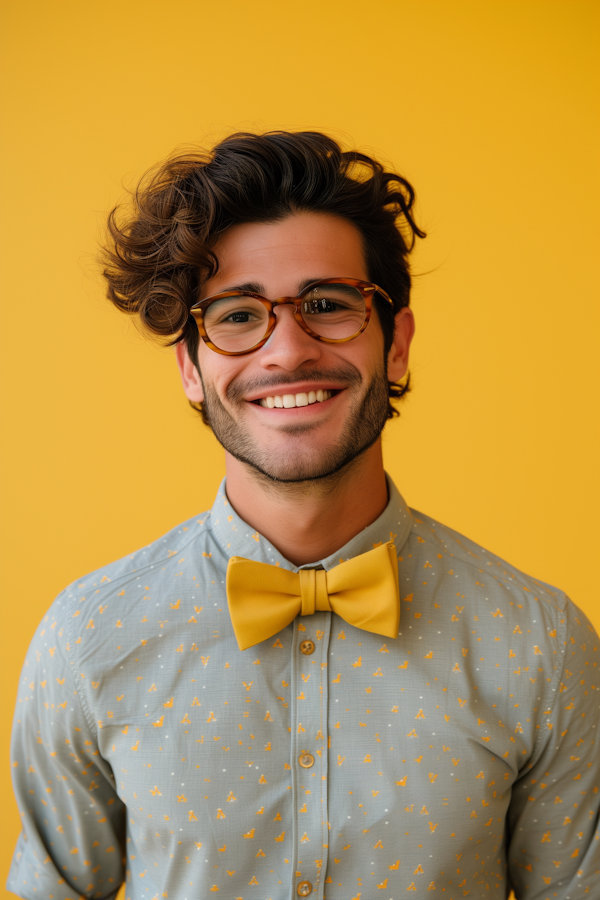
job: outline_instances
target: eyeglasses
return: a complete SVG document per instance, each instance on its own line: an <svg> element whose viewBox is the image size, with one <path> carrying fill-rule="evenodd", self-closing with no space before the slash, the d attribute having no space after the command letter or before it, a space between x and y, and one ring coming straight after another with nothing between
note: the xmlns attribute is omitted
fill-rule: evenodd
<svg viewBox="0 0 600 900"><path fill-rule="evenodd" d="M200 336L211 349L221 354L235 356L252 352L264 346L277 324L274 308L280 305L294 305L294 318L303 330L316 340L328 343L343 343L358 337L366 328L370 319L373 295L378 293L393 306L393 301L381 287L365 281L338 277L314 282L302 290L297 297L286 297L270 300L254 292L240 291L228 291L216 294L198 302L189 311L196 321Z"/></svg>

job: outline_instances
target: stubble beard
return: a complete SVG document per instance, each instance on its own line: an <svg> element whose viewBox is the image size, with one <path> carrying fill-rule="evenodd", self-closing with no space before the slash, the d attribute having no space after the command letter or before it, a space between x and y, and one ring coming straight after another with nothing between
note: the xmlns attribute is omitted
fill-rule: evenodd
<svg viewBox="0 0 600 900"><path fill-rule="evenodd" d="M216 438L228 453L251 468L260 479L279 484L324 483L337 482L359 457L378 440L386 421L388 412L389 388L383 363L371 380L359 404L351 411L339 438L324 450L306 451L306 439L296 450L292 445L285 455L260 446L244 429L243 420L236 421L226 408L212 385L203 383L204 397L204 409ZM364 380L358 370L351 366L325 372L295 373L289 376L289 384L300 380L318 382L333 380L358 394ZM249 392L248 384L238 385L234 380L228 388L227 398L233 408L243 409L243 395ZM308 436L317 426L312 423L285 426L279 430L289 435ZM266 383L252 386L252 390L269 387ZM282 381L280 376L276 385L281 389Z"/></svg>

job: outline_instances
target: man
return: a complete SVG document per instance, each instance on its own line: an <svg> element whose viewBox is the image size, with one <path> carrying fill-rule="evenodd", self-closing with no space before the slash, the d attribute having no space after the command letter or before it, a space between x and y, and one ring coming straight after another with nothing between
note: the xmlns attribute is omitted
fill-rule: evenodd
<svg viewBox="0 0 600 900"><path fill-rule="evenodd" d="M58 598L36 635L24 671L15 725L14 769L24 826L7 886L22 897L114 897L124 877L129 898L204 898L216 893L241 900L396 898L435 891L451 900L466 896L538 900L600 896L598 639L585 616L558 591L526 576L429 517L410 511L383 470L380 435L394 399L406 391L412 324L408 255L419 230L412 216L413 192L408 182L360 154L347 154L322 134L233 135L207 155L173 158L137 191L135 209L124 222L113 213L107 278L111 300L175 342L184 388L225 449L227 476L211 509L140 551L72 585ZM202 477L202 462L186 451L179 483Z"/></svg>

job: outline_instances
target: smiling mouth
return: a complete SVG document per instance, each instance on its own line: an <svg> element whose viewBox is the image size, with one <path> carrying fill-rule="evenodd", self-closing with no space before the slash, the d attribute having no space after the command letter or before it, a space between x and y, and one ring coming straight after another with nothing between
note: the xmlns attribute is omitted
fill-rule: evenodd
<svg viewBox="0 0 600 900"><path fill-rule="evenodd" d="M293 394L288 394L268 396L256 401L260 406L271 409L276 408L283 408L288 409L307 406L317 403L321 403L331 398L336 391L320 389L316 391L304 392Z"/></svg>

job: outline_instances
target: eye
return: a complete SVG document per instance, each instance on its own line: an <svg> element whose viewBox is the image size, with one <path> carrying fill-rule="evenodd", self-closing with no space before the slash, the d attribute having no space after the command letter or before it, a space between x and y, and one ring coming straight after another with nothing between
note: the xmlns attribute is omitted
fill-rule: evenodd
<svg viewBox="0 0 600 900"><path fill-rule="evenodd" d="M336 282L329 284L319 284L310 289L302 301L301 310L304 321L312 333L332 341L346 340L359 333L363 327L365 319L365 302L363 296L355 286Z"/></svg>
<svg viewBox="0 0 600 900"><path fill-rule="evenodd" d="M223 320L224 321L234 323L247 323L257 318L252 312L247 311L243 310L239 310L232 313Z"/></svg>
<svg viewBox="0 0 600 900"><path fill-rule="evenodd" d="M207 336L217 347L224 351L243 352L259 342L263 337L268 327L269 321L268 313L264 305L257 299L247 295L234 294L216 298L206 308L203 321Z"/></svg>
<svg viewBox="0 0 600 900"><path fill-rule="evenodd" d="M316 297L303 301L303 313L309 315L323 313L331 313L339 309L339 305L332 299L324 297Z"/></svg>

